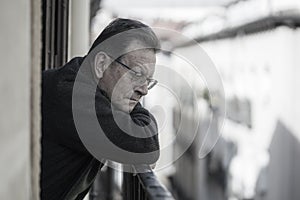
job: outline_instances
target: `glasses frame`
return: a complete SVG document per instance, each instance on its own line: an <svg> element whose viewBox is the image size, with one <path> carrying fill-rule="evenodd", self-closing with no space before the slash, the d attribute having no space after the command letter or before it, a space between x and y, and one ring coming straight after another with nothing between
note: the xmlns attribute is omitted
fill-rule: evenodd
<svg viewBox="0 0 300 200"><path fill-rule="evenodd" d="M138 72L136 72L136 71L132 69L128 66L117 59L114 59L114 58L110 56L112 59L123 67L134 73L134 74L138 79L144 76L145 77L142 73ZM157 80L152 78L147 78L146 76L146 79L148 87L147 86L148 90L149 90L153 88L158 82Z"/></svg>

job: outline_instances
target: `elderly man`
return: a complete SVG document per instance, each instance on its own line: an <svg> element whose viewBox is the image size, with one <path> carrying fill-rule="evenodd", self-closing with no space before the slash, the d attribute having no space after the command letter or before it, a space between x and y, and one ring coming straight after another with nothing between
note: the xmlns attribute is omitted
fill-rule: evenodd
<svg viewBox="0 0 300 200"><path fill-rule="evenodd" d="M41 199L83 199L90 188L98 171L103 165L102 160L110 160L129 165L152 164L156 162L159 156L159 148L156 123L154 118L139 102L157 82L152 78L155 70L156 54L160 47L159 41L153 31L146 25L138 21L127 19L116 19L107 26L94 42L87 56L74 58L61 68L43 72L42 97L42 152ZM95 124L94 116L96 118L97 126Z"/></svg>

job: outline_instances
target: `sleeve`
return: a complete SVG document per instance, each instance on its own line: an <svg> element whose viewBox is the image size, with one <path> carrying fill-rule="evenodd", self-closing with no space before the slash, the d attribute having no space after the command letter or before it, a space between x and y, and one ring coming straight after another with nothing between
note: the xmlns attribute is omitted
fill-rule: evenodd
<svg viewBox="0 0 300 200"><path fill-rule="evenodd" d="M52 78L43 77L43 129L46 136L44 139L57 143L80 153L89 154L98 159L106 159L125 164L153 164L159 159L159 145L157 124L154 117L144 108L138 103L130 114L117 110L113 110L110 101L101 91L90 84L84 82L80 83L80 89L74 93L74 80L68 78L60 79L57 74L53 74ZM83 141L79 134L84 134L88 137L99 134L99 130L93 128L96 123L100 126L104 133L91 144L93 149L97 149L97 152L92 152L87 143ZM81 132L75 122L74 113L82 119L84 130ZM74 97L79 99L75 106L73 99ZM113 146L117 146L120 150L116 150ZM108 143L112 143L114 145L109 147Z"/></svg>
<svg viewBox="0 0 300 200"><path fill-rule="evenodd" d="M59 81L60 77L56 70L50 69L52 70L47 70L42 73L42 100L41 104L42 112L42 142L47 144L58 145L62 146L82 154L88 155L89 153L83 144L76 130L72 114L72 91L73 83L70 81Z"/></svg>
<svg viewBox="0 0 300 200"><path fill-rule="evenodd" d="M159 150L158 131L157 124L154 117L144 108L138 103L130 114L113 108L110 101L101 90L97 87L97 90L88 84L81 84L81 88L72 95L77 99L75 104L73 100L72 110L74 119L76 122L76 117L80 117L80 128L77 123L76 129L80 135L84 134L85 136L81 138L82 142L88 150L95 158L100 159L110 160L124 164L130 164L134 165L139 164L154 164L158 159L160 154ZM76 142L74 136L69 133L61 139L65 142L64 143L72 148L72 141Z"/></svg>
<svg viewBox="0 0 300 200"><path fill-rule="evenodd" d="M107 138L114 144L123 150L128 151L128 156L133 156L136 154L144 154L144 164L150 164L154 163L158 160L159 156L159 151L158 130L156 121L153 115L149 111L142 107L140 103L138 103L130 114L126 113L122 111L113 109L110 102L106 96L102 95L97 95L95 104L98 121L104 132ZM115 155L110 155L109 159L115 161L119 159L119 156L113 157ZM149 152L151 156L147 157ZM128 160L133 160L132 158L128 158Z"/></svg>

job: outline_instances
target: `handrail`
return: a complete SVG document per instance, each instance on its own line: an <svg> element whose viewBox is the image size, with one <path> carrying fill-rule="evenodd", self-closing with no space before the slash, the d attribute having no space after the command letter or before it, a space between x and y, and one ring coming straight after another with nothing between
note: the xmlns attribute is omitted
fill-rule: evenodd
<svg viewBox="0 0 300 200"><path fill-rule="evenodd" d="M160 183L155 174L151 171L152 172L134 174L126 172L123 173L123 200L175 200L174 198L168 190Z"/></svg>

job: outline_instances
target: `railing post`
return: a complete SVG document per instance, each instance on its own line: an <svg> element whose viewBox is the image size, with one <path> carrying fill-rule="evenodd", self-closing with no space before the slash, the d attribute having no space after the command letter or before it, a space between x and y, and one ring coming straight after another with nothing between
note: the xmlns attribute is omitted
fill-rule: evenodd
<svg viewBox="0 0 300 200"><path fill-rule="evenodd" d="M99 172L94 182L90 192L89 199L90 200L113 200L114 198L115 189L114 174L115 172L113 168L107 167L105 171L103 171Z"/></svg>
<svg viewBox="0 0 300 200"><path fill-rule="evenodd" d="M132 187L133 181L133 176L132 174L127 172L123 172L123 186L122 184L123 192L123 200L132 200L132 196L133 186Z"/></svg>

